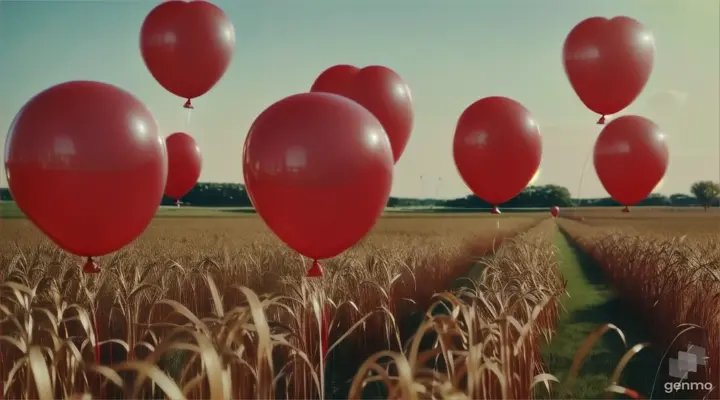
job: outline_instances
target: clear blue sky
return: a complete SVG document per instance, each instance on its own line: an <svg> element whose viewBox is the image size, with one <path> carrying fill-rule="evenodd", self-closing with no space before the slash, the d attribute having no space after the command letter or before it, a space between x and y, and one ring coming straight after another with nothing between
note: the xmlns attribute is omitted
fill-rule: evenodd
<svg viewBox="0 0 720 400"><path fill-rule="evenodd" d="M714 0L399 0L234 0L216 1L234 23L238 43L231 66L216 88L193 102L196 108L188 127L182 99L164 91L147 72L140 55L138 37L143 18L158 1L66 1L0 0L0 141L4 136L13 116L32 95L59 82L80 79L97 80L115 84L135 94L151 109L165 135L182 130L194 135L204 153L205 163L201 181L242 182L241 153L246 132L256 115L273 102L293 93L307 91L318 73L330 65L344 62L357 65L380 64L396 70L410 85L415 103L415 129L396 171L393 195L454 197L468 193L453 165L451 147L455 124L463 109L480 97L495 95L509 96L524 104L537 118L543 136L544 154L538 183L562 184L576 194L582 167L597 134L596 117L584 108L566 81L561 62L561 48L566 35L574 25L586 17L626 15L637 19L654 31L657 49L655 68L644 94L631 107L637 112L655 119L669 134L671 162L661 193L686 192L692 180L717 179L720 171L719 38L720 1ZM687 107L667 115L652 115L645 105L650 93L673 89L688 94ZM606 195L589 163L580 194L584 197ZM0 185L5 186L4 173Z"/></svg>

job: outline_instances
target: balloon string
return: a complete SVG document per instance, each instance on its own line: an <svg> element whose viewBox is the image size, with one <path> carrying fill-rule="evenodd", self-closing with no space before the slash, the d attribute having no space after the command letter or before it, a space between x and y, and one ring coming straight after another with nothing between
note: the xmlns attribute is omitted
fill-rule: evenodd
<svg viewBox="0 0 720 400"><path fill-rule="evenodd" d="M587 166L593 153L593 149L591 148L587 155L582 167L581 174L578 185L577 194L577 198L578 202L574 202L572 199L572 195L570 200L573 207L573 216L577 210L579 206L580 196L583 182Z"/></svg>
<svg viewBox="0 0 720 400"><path fill-rule="evenodd" d="M191 120L192 112L193 109L192 108L188 108L187 110L186 121L186 128L189 128Z"/></svg>
<svg viewBox="0 0 720 400"><path fill-rule="evenodd" d="M577 198L578 202L573 202L572 195L570 200L573 208L573 216L574 216L579 206L579 202L581 198L581 191L584 178L587 167L591 157L594 153L592 147L587 155L582 168L581 173L579 180L577 192ZM623 212L629 212L628 206L624 208Z"/></svg>
<svg viewBox="0 0 720 400"><path fill-rule="evenodd" d="M328 309L326 302L327 300L323 298L322 308L318 327L320 332L319 345L319 350L320 352L319 357L320 371L324 371L326 367L326 361L328 354L329 344L330 319L327 311ZM321 374L320 389L319 387L320 394L319 399L325 399L324 390L325 383L324 380L324 374Z"/></svg>
<svg viewBox="0 0 720 400"><path fill-rule="evenodd" d="M95 342L95 360L96 364L100 364L100 334L99 327L97 322L97 318L95 318L94 323L96 344Z"/></svg>
<svg viewBox="0 0 720 400"><path fill-rule="evenodd" d="M320 342L322 362L324 361L328 354L329 334L330 327L329 324L329 320L327 311L327 307L324 306L321 315L321 325L320 327L321 331L321 335Z"/></svg>
<svg viewBox="0 0 720 400"><path fill-rule="evenodd" d="M108 342L108 351L109 365L112 366L113 364L113 342ZM110 318L109 325L107 326L109 326L108 330L111 330L110 323L112 322ZM106 393L104 390L103 395L103 397L107 398L106 395L105 397ZM111 337L112 333L110 333L107 337Z"/></svg>
<svg viewBox="0 0 720 400"><path fill-rule="evenodd" d="M101 354L100 349L101 351L100 338L101 336L99 326L97 322L97 315L94 319L95 337L96 342L95 347L95 361L96 365L101 365ZM106 386L101 383L102 387L101 392L102 394L102 398L106 398Z"/></svg>

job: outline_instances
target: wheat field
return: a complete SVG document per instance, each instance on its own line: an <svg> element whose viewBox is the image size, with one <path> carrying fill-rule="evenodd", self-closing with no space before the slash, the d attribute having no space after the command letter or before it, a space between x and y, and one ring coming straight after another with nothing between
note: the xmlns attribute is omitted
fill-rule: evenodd
<svg viewBox="0 0 720 400"><path fill-rule="evenodd" d="M290 398L497 399L567 397L574 380L582 379L581 363L586 350L614 327L601 324L585 341L576 343L577 351L569 376L562 382L546 367L541 354L544 343L552 342L568 294L555 247L559 228L593 258L629 306L641 310L658 333L655 345L679 350L693 340L716 353L720 311L712 300L720 295L720 257L708 218L675 212L647 211L629 216L600 210L577 210L556 221L544 213L506 214L500 217L474 214L427 215L393 214L385 216L363 241L340 256L323 262L326 274L323 278L303 278L309 263L277 240L256 215L244 214L228 217L158 217L139 240L120 252L97 259L102 271L95 275L81 274L82 260L58 250L25 219L1 219L0 252L0 372L3 398L39 399L66 398ZM622 359L608 378L607 393L639 398L647 397L617 383L629 359ZM712 356L702 378L717 384L719 366ZM641 349L630 346L628 358Z"/></svg>
<svg viewBox="0 0 720 400"><path fill-rule="evenodd" d="M417 383L389 380L358 386L364 360L395 350L392 359L409 356L427 348L427 337L412 345L417 329L444 332L447 323L459 324L457 311L469 318L451 342L468 352L473 340L487 340L485 335L461 339L463 330L499 329L493 318L503 311L507 282L524 280L517 288L548 280L547 288L524 300L526 307L513 310L514 332L501 332L500 343L510 345L510 338L537 341L536 334L548 335L553 318L544 316L537 332L519 329L533 319L532 307L544 306L560 292L552 274L552 255L549 236L530 232L507 242L510 237L535 226L545 233L550 225L538 226L539 216L493 218L460 216L421 218L385 217L364 241L340 257L325 262L327 275L318 281L303 279L306 263L274 238L256 217L157 219L138 242L114 255L97 260L103 270L98 276L79 274L79 260L56 249L25 220L4 220L1 255L4 323L2 348L5 397L16 398L65 398L81 392L97 397L151 397L160 393L171 398L270 398L331 398L343 391L357 397L361 391L380 391L390 396L395 391L419 391ZM523 384L513 388L469 381L461 384L492 394L526 393L540 368L535 343L524 350L533 362L509 368L523 368ZM500 296L481 307L460 299L478 290L479 285L490 285ZM537 267L537 277L504 268L517 254L506 249L515 246L529 249L517 262ZM490 266L477 281L465 283L451 294L447 291L478 262ZM436 387L435 377L412 377L425 383L426 390L456 390L459 383L446 376L445 386ZM481 353L499 358L498 348L482 346ZM404 361L395 367L395 374L406 375ZM426 311L440 307L452 309L438 315ZM511 371L489 369L486 378ZM323 327L328 328L329 338L321 339ZM216 357L208 365L211 347ZM446 363L453 358L445 348ZM412 369L425 363L415 360Z"/></svg>
<svg viewBox="0 0 720 400"><path fill-rule="evenodd" d="M589 255L593 258L623 299L626 306L638 312L644 319L638 322L653 327L653 346L667 351L668 357L695 346L703 348L707 357L704 368L697 374L691 374L690 379L711 386L711 390L698 390L695 394L702 398L718 398L720 383L720 304L720 245L720 214L717 209L648 209L633 210L630 214L613 213L606 210L582 210L560 223L561 228Z"/></svg>

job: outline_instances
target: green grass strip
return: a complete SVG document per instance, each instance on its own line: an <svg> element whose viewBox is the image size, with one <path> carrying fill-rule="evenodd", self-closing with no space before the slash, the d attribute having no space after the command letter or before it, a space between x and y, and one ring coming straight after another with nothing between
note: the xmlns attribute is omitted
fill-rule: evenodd
<svg viewBox="0 0 720 400"><path fill-rule="evenodd" d="M568 284L567 288L569 295L561 299L565 310L561 312L557 331L550 344L543 347L542 355L549 373L554 374L561 382L565 381L571 367L575 354L593 330L607 323L612 323L622 330L626 337L628 347L643 342L649 342L651 337L641 318L624 305L613 291L602 272L589 256L576 247L563 232L558 231L555 238L559 267ZM553 398L599 399L605 397L605 388L610 384L609 380L615 367L627 349L618 335L611 330L596 342L586 357L572 387L571 394L554 393ZM650 394L656 370L660 362L660 353L654 349L644 349L633 358L621 375L619 385L638 391L641 395L646 396ZM656 382L661 396L665 395L662 390L662 382ZM621 395L615 398L625 398Z"/></svg>

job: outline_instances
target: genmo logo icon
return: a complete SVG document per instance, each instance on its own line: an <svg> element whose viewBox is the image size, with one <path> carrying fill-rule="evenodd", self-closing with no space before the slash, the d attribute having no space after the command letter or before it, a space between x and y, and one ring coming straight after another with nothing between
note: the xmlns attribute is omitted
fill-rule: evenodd
<svg viewBox="0 0 720 400"><path fill-rule="evenodd" d="M665 382L664 387L665 392L668 393L683 391L704 391L709 392L713 390L713 385L709 382L705 382L689 381L692 374L698 372L698 366L706 366L708 359L705 348L689 344L687 351L679 351L677 358L669 358L669 376L680 379L676 382Z"/></svg>
<svg viewBox="0 0 720 400"><path fill-rule="evenodd" d="M707 357L705 349L698 346L689 345L687 351L678 351L678 358L669 358L669 376L681 379L687 378L688 373L693 372L697 372L698 365L705 366Z"/></svg>

